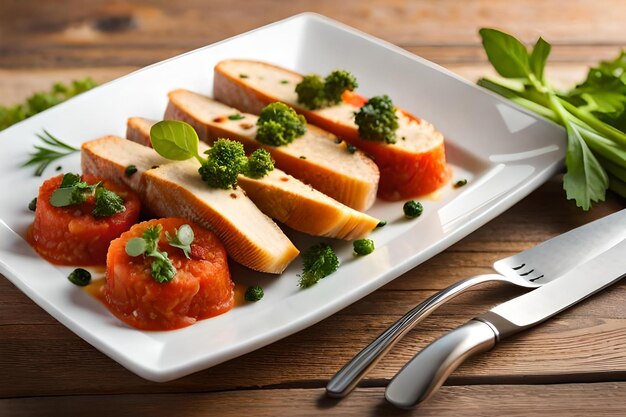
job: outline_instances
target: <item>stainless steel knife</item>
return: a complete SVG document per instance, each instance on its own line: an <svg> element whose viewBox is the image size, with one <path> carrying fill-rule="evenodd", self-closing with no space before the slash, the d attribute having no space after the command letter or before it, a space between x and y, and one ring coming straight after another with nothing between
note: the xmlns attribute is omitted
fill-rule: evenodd
<svg viewBox="0 0 626 417"><path fill-rule="evenodd" d="M539 288L500 305L483 314L478 316L430 344L401 369L388 385L385 396L388 401L399 408L410 408L429 399L457 367L469 356L490 350L499 341L511 335L538 324L619 280L626 275L626 239L611 248L566 273L559 278Z"/></svg>

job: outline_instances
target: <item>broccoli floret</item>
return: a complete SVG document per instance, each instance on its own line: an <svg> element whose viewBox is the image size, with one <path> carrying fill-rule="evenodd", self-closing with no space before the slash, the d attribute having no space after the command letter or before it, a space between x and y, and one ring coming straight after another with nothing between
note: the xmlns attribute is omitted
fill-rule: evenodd
<svg viewBox="0 0 626 417"><path fill-rule="evenodd" d="M278 146L288 144L305 133L306 129L306 120L302 115L298 115L291 107L279 102L269 104L260 113L257 123L258 128L256 138L260 142L267 145Z"/></svg>
<svg viewBox="0 0 626 417"><path fill-rule="evenodd" d="M247 301L254 302L261 300L263 298L264 294L262 287L258 286L249 286L246 290L244 295L244 299Z"/></svg>
<svg viewBox="0 0 626 417"><path fill-rule="evenodd" d="M318 75L306 75L300 83L296 85L295 91L298 96L297 102L304 105L310 109L318 109L328 105L326 98L324 95L325 91L325 81Z"/></svg>
<svg viewBox="0 0 626 417"><path fill-rule="evenodd" d="M307 288L315 284L321 279L331 274L337 270L340 263L338 258L331 247L327 244L321 243L313 246L303 253L303 272L300 276L299 285L302 288Z"/></svg>
<svg viewBox="0 0 626 417"><path fill-rule="evenodd" d="M355 115L355 123L357 124L360 137L364 139L389 143L395 143L396 139L395 132L398 127L398 119L395 113L395 108L391 100L387 95L372 97Z"/></svg>
<svg viewBox="0 0 626 417"><path fill-rule="evenodd" d="M375 248L373 240L367 239L360 239L353 242L353 248L355 254L360 256L367 255L373 252Z"/></svg>
<svg viewBox="0 0 626 417"><path fill-rule="evenodd" d="M354 75L344 70L335 70L325 78L324 92L327 99L334 104L340 103L342 94L346 91L352 91L359 86Z"/></svg>
<svg viewBox="0 0 626 417"><path fill-rule="evenodd" d="M302 81L297 85L295 90L298 96L298 103L299 103L310 109L317 109L340 103L343 92L347 90L352 91L358 87L355 77L350 73L344 70L335 70L327 76L324 80L318 75L308 75L304 76Z"/></svg>
<svg viewBox="0 0 626 417"><path fill-rule="evenodd" d="M418 217L422 214L423 210L423 208L422 204L413 200L409 201L408 201L403 205L403 209L405 217L410 219Z"/></svg>
<svg viewBox="0 0 626 417"><path fill-rule="evenodd" d="M256 179L262 178L274 169L274 163L269 152L263 149L258 149L252 153L248 159L247 165L245 171L245 176Z"/></svg>
<svg viewBox="0 0 626 417"><path fill-rule="evenodd" d="M93 217L109 217L126 210L123 199L119 195L112 191L108 190L102 186L96 188L95 195L95 206L92 211Z"/></svg>
<svg viewBox="0 0 626 417"><path fill-rule="evenodd" d="M227 189L236 185L237 177L247 164L247 160L243 145L238 142L226 139L218 139L209 150L205 152L207 159L198 170L203 180L211 187L216 188Z"/></svg>

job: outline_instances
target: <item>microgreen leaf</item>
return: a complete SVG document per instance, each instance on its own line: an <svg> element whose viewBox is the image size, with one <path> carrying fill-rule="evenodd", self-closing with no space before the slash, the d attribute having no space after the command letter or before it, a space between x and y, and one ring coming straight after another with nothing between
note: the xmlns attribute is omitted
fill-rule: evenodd
<svg viewBox="0 0 626 417"><path fill-rule="evenodd" d="M134 237L129 240L126 244L125 249L126 252L129 256L134 257L139 256L145 253L147 248L146 240L142 238L138 237Z"/></svg>
<svg viewBox="0 0 626 417"><path fill-rule="evenodd" d="M482 39L482 43L489 60L498 73L506 78L525 78L531 73L528 52L525 46L518 40L514 37L506 33L494 29L482 28L479 32Z"/></svg>
<svg viewBox="0 0 626 417"><path fill-rule="evenodd" d="M162 156L171 160L186 160L194 157L198 157L198 135L192 126L184 122L168 120L159 122L152 126L150 132L151 142L154 149Z"/></svg>
<svg viewBox="0 0 626 417"><path fill-rule="evenodd" d="M153 258L150 266L152 278L159 283L169 282L173 279L176 273L176 269L169 258L167 252L158 251L158 243L162 230L162 225L158 224L155 226L150 226L143 232L142 237L136 237L131 239L126 243L125 250L128 255L134 257L144 255Z"/></svg>
<svg viewBox="0 0 626 417"><path fill-rule="evenodd" d="M536 43L532 51L530 56L529 63L532 72L538 80L543 81L544 79L544 71L547 60L551 50L551 45L542 38L540 37Z"/></svg>
<svg viewBox="0 0 626 417"><path fill-rule="evenodd" d="M175 229L173 237L167 231L165 234L167 240L171 247L172 246L181 249L187 258L190 258L191 248L191 244L194 239L194 233L192 228L187 224L183 224L179 229Z"/></svg>

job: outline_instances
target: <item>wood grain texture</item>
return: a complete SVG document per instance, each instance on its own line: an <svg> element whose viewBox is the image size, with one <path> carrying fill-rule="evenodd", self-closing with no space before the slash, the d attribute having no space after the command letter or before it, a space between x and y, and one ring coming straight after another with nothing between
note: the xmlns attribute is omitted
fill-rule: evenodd
<svg viewBox="0 0 626 417"><path fill-rule="evenodd" d="M413 354L440 335L497 304L524 292L502 284L488 284L467 292L440 309L413 331L373 370L350 397L341 401L328 400L322 391L330 375L406 311L440 289L470 275L491 272L492 262L625 207L624 201L614 195L585 214L565 200L560 176L556 176L515 206L453 246L351 306L305 330L259 350L201 372L165 384L152 383L135 376L69 331L0 276L0 416L81 415L181 415L260 416L329 414L342 416L417 415L512 415L626 415L626 308L626 282L619 283L535 328L503 342L492 351L468 361L455 372L434 399L419 409L406 412L393 409L383 401L384 385ZM390 0L242 1L187 0L183 1L57 1L5 0L0 2L0 106L19 102L33 92L48 89L54 81L68 81L89 75L102 83L158 61L303 11L315 11L394 43L443 66L472 81L491 72L476 32L480 26L494 26L511 32L529 44L541 35L554 45L547 77L563 87L582 80L589 64L616 56L626 40L626 4L619 0L576 1L544 0L464 0Z"/></svg>

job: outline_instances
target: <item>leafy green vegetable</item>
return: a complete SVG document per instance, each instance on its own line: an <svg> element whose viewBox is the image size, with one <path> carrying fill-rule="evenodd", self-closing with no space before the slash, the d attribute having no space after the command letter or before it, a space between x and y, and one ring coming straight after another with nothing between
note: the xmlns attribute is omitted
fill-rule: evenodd
<svg viewBox="0 0 626 417"><path fill-rule="evenodd" d="M274 169L274 163L269 152L261 148L259 148L252 153L249 158L245 169L244 174L248 177L256 179L262 178ZM303 159L302 155L300 158Z"/></svg>
<svg viewBox="0 0 626 417"><path fill-rule="evenodd" d="M257 131L256 139L263 144L274 146L279 146L288 144L305 133L306 129L306 120L302 115L298 115L292 108L281 102L276 102L268 105L261 110L257 123L258 128Z"/></svg>
<svg viewBox="0 0 626 417"><path fill-rule="evenodd" d="M246 301L255 302L260 300L263 298L264 294L263 288L257 285L258 286L251 286L247 287L246 292L245 290L244 298Z"/></svg>
<svg viewBox="0 0 626 417"><path fill-rule="evenodd" d="M36 165L35 176L41 176L48 165L54 161L63 157L79 151L79 149L65 143L61 141L45 130L43 130L44 134L35 134L43 143L43 145L35 145L35 153L31 154L31 158L21 166L25 166Z"/></svg>
<svg viewBox="0 0 626 417"><path fill-rule="evenodd" d="M364 139L392 144L396 142L396 137L395 132L398 127L398 119L395 111L395 107L388 96L384 95L370 98L366 104L355 114L355 122L358 126L359 136Z"/></svg>
<svg viewBox="0 0 626 417"><path fill-rule="evenodd" d="M204 153L209 157L198 170L202 178L210 187L217 188L227 189L236 185L238 175L243 171L246 166L247 162L243 145L238 142L225 139L218 139L209 150Z"/></svg>
<svg viewBox="0 0 626 417"><path fill-rule="evenodd" d="M151 141L154 148L160 155L166 158L176 160L186 160L194 157L202 164L198 170L201 177L210 187L226 189L236 186L238 174L264 175L274 168L270 156L265 152L254 152L250 159L246 158L242 143L226 139L217 139L209 150L205 152L206 158L198 154L198 137L193 127L183 122L177 121L161 121L153 126L151 130Z"/></svg>
<svg viewBox="0 0 626 417"><path fill-rule="evenodd" d="M78 286L85 286L89 284L91 280L91 273L83 268L75 268L68 276L68 280L74 284Z"/></svg>
<svg viewBox="0 0 626 417"><path fill-rule="evenodd" d="M8 107L0 106L0 130L5 129L12 125L32 116L79 94L95 87L98 84L90 78L84 78L86 79L73 81L68 85L60 83L55 83L50 92L39 92L35 93L28 98L25 103Z"/></svg>
<svg viewBox="0 0 626 417"><path fill-rule="evenodd" d="M321 279L331 274L337 270L340 264L339 260L332 248L327 244L321 243L313 246L303 253L303 271L300 276L299 285L302 288L307 288L315 284Z"/></svg>
<svg viewBox="0 0 626 417"><path fill-rule="evenodd" d="M375 246L373 240L369 239L360 239L353 242L353 248L356 255L362 256L367 255L371 253L375 250Z"/></svg>
<svg viewBox="0 0 626 417"><path fill-rule="evenodd" d="M298 103L299 103L312 110L326 107L340 103L342 94L346 91L352 91L359 86L355 77L350 73L344 70L335 70L328 75L324 80L318 75L308 75L304 76L302 81L296 86L295 90L298 96Z"/></svg>
<svg viewBox="0 0 626 417"><path fill-rule="evenodd" d="M171 282L176 274L176 269L169 258L167 252L157 250L162 230L162 225L158 225L149 227L143 232L142 237L136 237L131 239L126 243L125 250L129 256L134 257L144 255L153 258L150 267L152 277L157 283Z"/></svg>
<svg viewBox="0 0 626 417"><path fill-rule="evenodd" d="M176 229L174 235L172 236L166 231L165 235L168 242L170 246L176 247L182 250L189 260L191 251L191 244L194 239L194 233L192 228L187 224L183 224L180 228Z"/></svg>
<svg viewBox="0 0 626 417"><path fill-rule="evenodd" d="M81 180L80 176L76 174L68 173L63 176L62 181L58 189L52 193L49 199L50 204L55 207L63 207L80 204L86 201L88 197L94 194L95 190L101 183L90 185Z"/></svg>
<svg viewBox="0 0 626 417"><path fill-rule="evenodd" d="M114 192L108 190L102 186L98 186L95 191L95 206L91 213L96 217L109 217L122 212L127 208L124 206L124 202L122 198Z"/></svg>
<svg viewBox="0 0 626 417"><path fill-rule="evenodd" d="M598 67L590 70L587 80L568 93L558 93L545 79L545 68L551 47L549 43L540 38L529 53L524 45L512 36L494 29L481 29L480 33L487 56L496 70L505 80L480 79L478 84L562 125L566 130L568 140L565 162L567 170L563 183L567 198L575 200L576 205L587 211L594 202L603 201L608 187L625 196L623 183L618 177L621 168L626 167L626 133L622 130L626 125L624 110L626 106L626 56L624 52L614 61L601 63Z"/></svg>
<svg viewBox="0 0 626 417"><path fill-rule="evenodd" d="M419 217L422 213L423 211L423 207L421 203L413 200L411 200L406 202L403 206L403 210L405 218L411 219Z"/></svg>

